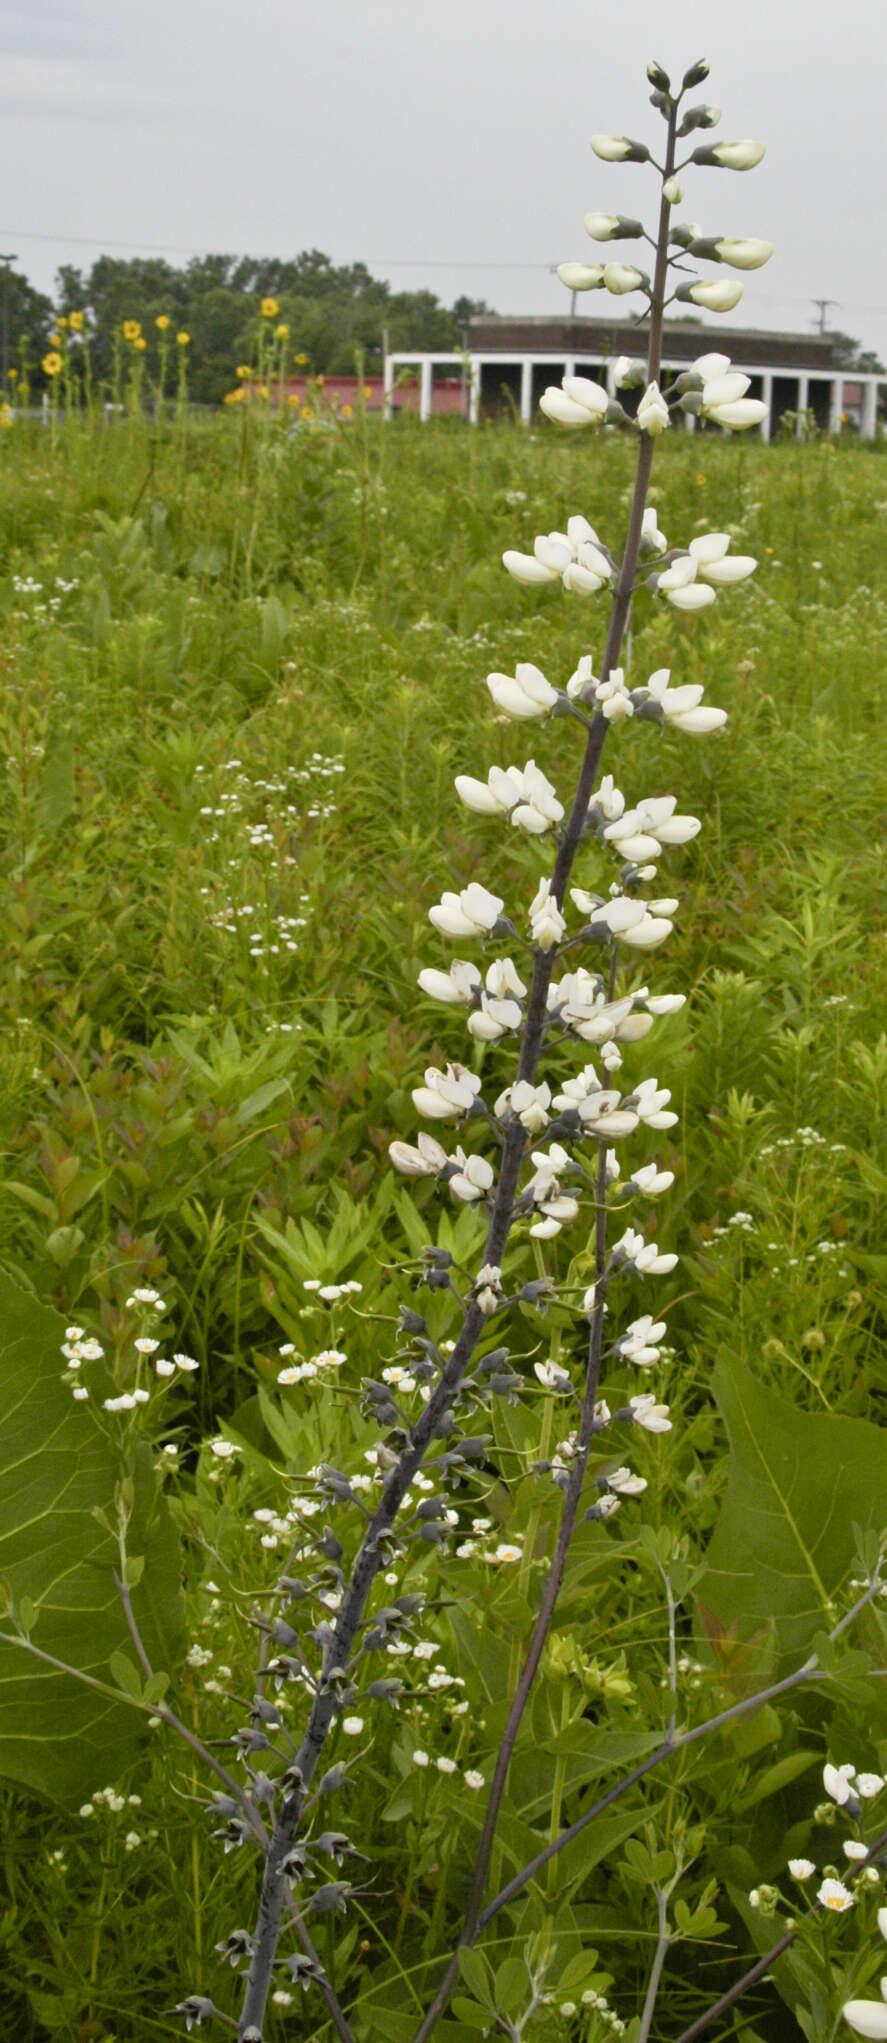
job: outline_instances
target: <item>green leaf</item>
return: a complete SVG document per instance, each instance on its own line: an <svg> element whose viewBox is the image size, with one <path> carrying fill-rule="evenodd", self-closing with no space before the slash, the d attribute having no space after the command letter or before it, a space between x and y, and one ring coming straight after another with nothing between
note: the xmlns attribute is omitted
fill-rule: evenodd
<svg viewBox="0 0 887 2043"><path fill-rule="evenodd" d="M109 1667L113 1680L125 1694L136 1700L140 1700L142 1696L142 1681L138 1670L127 1654L120 1650L114 1650L109 1657Z"/></svg>
<svg viewBox="0 0 887 2043"><path fill-rule="evenodd" d="M727 1427L730 1445L726 1494L709 1550L699 1597L724 1627L734 1626L742 1640L776 1627L781 1671L802 1660L816 1631L835 1621L831 1602L855 1560L853 1521L864 1529L887 1526L887 1435L868 1421L836 1415L810 1414L797 1410L762 1385L740 1363L719 1364L713 1374L713 1390Z"/></svg>
<svg viewBox="0 0 887 2043"><path fill-rule="evenodd" d="M821 1754L811 1751L800 1750L785 1756L761 1772L744 1795L734 1799L733 1806L737 1809L748 1808L780 1791L821 1759Z"/></svg>
<svg viewBox="0 0 887 2043"><path fill-rule="evenodd" d="M120 1473L118 1456L93 1419L89 1405L75 1404L61 1378L64 1319L0 1274L0 1568L19 1611L28 1599L40 1606L38 1648L105 1683L110 1661L130 1640L112 1571L120 1565L115 1541L94 1514L111 1502ZM112 1781L132 1759L146 1733L143 1720L130 1708L41 1663L24 1646L0 1644L0 1773L62 1801L79 1800L98 1782ZM149 1658L161 1666L177 1665L185 1650L178 1541L145 1444L135 1456L130 1541L146 1565L143 1579L133 1593L133 1608Z"/></svg>

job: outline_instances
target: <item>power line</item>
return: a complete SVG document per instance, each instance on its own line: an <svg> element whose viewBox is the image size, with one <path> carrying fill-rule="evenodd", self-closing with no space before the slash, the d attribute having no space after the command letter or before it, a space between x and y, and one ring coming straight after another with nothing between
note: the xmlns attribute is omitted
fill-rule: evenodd
<svg viewBox="0 0 887 2043"><path fill-rule="evenodd" d="M0 225L0 236L64 246L127 250L135 254L152 253L198 257L219 253L230 253L233 259L241 259L243 252L214 250L208 247L168 243L135 242L108 237L90 237L15 228ZM526 272L550 275L557 266L549 261L522 261L505 262L500 259L450 258L389 258L360 259L367 269L383 269ZM750 286L756 302L776 305L807 304L811 303L810 294L775 294ZM887 316L887 304L873 305L846 299L841 301L846 310L876 316ZM840 302L814 298L812 302L820 308Z"/></svg>

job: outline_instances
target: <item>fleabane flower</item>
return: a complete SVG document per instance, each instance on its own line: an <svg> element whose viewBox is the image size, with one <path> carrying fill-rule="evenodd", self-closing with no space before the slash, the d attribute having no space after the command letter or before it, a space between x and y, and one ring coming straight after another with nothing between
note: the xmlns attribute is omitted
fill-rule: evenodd
<svg viewBox="0 0 887 2043"><path fill-rule="evenodd" d="M459 1064L448 1064L444 1072L433 1066L425 1071L425 1086L412 1089L412 1099L417 1111L424 1117L435 1120L462 1119L469 1113L480 1090L481 1078Z"/></svg>
<svg viewBox="0 0 887 2043"><path fill-rule="evenodd" d="M669 427L671 421L668 407L660 391L658 383L654 380L646 389L637 410L636 421L639 429L653 436L657 436Z"/></svg>
<svg viewBox="0 0 887 2043"><path fill-rule="evenodd" d="M554 422L566 426L579 427L603 424L609 408L609 398L604 386L587 377L565 376L560 386L548 386L539 399L540 410ZM606 265L602 273L602 284L607 285L607 271L614 266Z"/></svg>
<svg viewBox="0 0 887 2043"><path fill-rule="evenodd" d="M802 1857L790 1859L787 1863L788 1870L792 1878L800 1882L805 1882L814 1876L817 1870L814 1864L808 1859Z"/></svg>
<svg viewBox="0 0 887 2043"><path fill-rule="evenodd" d="M551 949L562 939L566 929L566 922L551 891L549 880L543 876L529 910L531 934L534 944L545 952Z"/></svg>
<svg viewBox="0 0 887 2043"><path fill-rule="evenodd" d="M429 921L445 935L456 937L489 935L494 928L504 906L503 900L493 895L478 882L473 882L459 893L445 892L440 903L429 910Z"/></svg>
<svg viewBox="0 0 887 2043"><path fill-rule="evenodd" d="M558 694L538 668L530 662L517 663L514 677L494 672L487 676L487 686L496 706L514 720L527 720L547 715L558 700Z"/></svg>
<svg viewBox="0 0 887 2043"><path fill-rule="evenodd" d="M817 1901L827 1910L838 1913L845 1912L854 1905L854 1895L842 1881L832 1878L825 1878L817 1891Z"/></svg>

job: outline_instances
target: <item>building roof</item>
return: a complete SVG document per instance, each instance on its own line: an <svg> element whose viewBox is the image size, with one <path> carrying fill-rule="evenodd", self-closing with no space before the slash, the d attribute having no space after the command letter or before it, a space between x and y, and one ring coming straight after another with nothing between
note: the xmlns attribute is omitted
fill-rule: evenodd
<svg viewBox="0 0 887 2043"><path fill-rule="evenodd" d="M621 354L634 355L645 353L649 330L647 322L615 318L482 315L469 321L469 345L472 352L509 355L548 354L561 359L568 355L599 354L602 359ZM787 333L666 320L663 332L663 354L667 361L690 362L704 352L726 352L735 366L816 371L827 374L835 370L834 343L829 335Z"/></svg>

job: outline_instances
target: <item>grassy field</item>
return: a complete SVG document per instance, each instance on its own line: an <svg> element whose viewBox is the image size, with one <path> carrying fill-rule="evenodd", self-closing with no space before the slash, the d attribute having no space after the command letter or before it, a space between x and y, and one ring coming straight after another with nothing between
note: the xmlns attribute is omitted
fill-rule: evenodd
<svg viewBox="0 0 887 2043"><path fill-rule="evenodd" d="M633 467L629 446L501 425L479 430L401 419L283 432L241 417L160 433L136 426L87 435L8 430L0 448L0 560L3 879L2 1265L23 1288L99 1337L125 1370L137 1286L162 1290L178 1347L199 1362L170 1405L181 1453L174 1511L187 1548L192 1657L183 1691L202 1728L224 1733L223 1692L249 1663L249 1632L232 1631L208 1583L224 1564L246 1609L262 1551L242 1524L271 1495L260 1454L320 1459L357 1420L331 1418L305 1387L292 1396L287 1440L266 1437L277 1346L342 1342L349 1383L379 1371L378 1310L391 1310L391 1266L429 1237L473 1241L470 1213L441 1220L423 1185L410 1200L386 1167L390 1138L414 1139L410 1088L434 1057L464 1054L464 1029L416 993L417 970L439 958L426 913L444 887L526 888L525 860L458 806L452 777L525 756L520 732L491 721L485 674L530 658L562 686L582 652L601 653L602 611L511 583L498 556L582 510L615 549L622 542ZM681 1110L680 1126L655 1149L676 1175L655 1232L682 1256L669 1317L669 1398L682 1430L667 1458L650 1442L651 1511L704 1551L724 1499L727 1447L707 1386L715 1364L743 1366L798 1413L883 1423L887 1056L884 909L887 468L882 448L678 435L656 455L653 498L670 541L718 528L761 563L753 580L696 618L639 600L630 652L634 680L665 664L731 713L717 743L622 729L609 766L629 797L671 790L705 828L668 868L682 907L657 985L690 997L657 1037L655 1067ZM120 1792L142 1796L129 1814L79 1793L91 1816L12 1784L3 1803L9 2033L126 2042L181 2033L162 2011L210 1976L212 1945L250 1915L255 1869L210 1847L193 1777L154 1749L143 1752ZM685 1820L711 1826L694 1859L718 1880L727 1940L676 1966L660 2035L678 2035L751 1933L735 1895L784 1864L786 1838L805 1851L816 1781L800 1764L754 1795L766 1767L832 1749L835 1725L876 1757L887 1724L843 1696L740 1748L751 1784L745 1820L735 1815L723 1756L685 1786ZM345 1993L409 1995L459 1895L459 1844L450 1840L446 1779L418 1780L402 1723L373 1776L375 1850L385 1899L361 1902L334 1961ZM643 1685L634 1647L663 1646L654 1597L634 1605L624 1575L603 1586L586 1695L621 1728ZM642 2001L649 1929L623 1930L627 1901L610 1878L570 1899L582 1939L605 1954L580 1977L629 2020ZM467 1625L452 1661L467 1669L470 1716L446 1718L446 1736L472 1766L498 1705L479 1718ZM255 1447L256 1461L219 1481L201 1446L225 1424ZM526 741L557 785L567 781L576 742L559 723ZM304 1278L363 1285L359 1313L305 1302ZM765 1989L752 2008L761 2039L802 2033ZM319 2035L298 1997L276 2008L280 2034ZM579 2029L560 2013L551 2035L604 2036L587 2007ZM507 1658L516 1618L503 1588L496 1619Z"/></svg>

